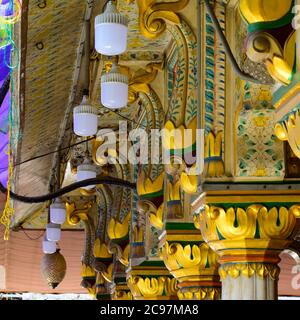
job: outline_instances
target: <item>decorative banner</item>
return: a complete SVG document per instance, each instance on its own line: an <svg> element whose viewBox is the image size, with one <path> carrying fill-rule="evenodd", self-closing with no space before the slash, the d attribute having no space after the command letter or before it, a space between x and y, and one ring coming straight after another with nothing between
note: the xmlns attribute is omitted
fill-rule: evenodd
<svg viewBox="0 0 300 320"><path fill-rule="evenodd" d="M13 63L12 54L18 50L17 49L13 40L13 24L20 20L21 12L21 2L18 0L0 0L0 182L8 189L6 206L1 216L0 221L6 228L5 236L5 240L7 240L9 235L10 221L13 214L13 209L10 203L10 194L11 180L13 171L11 147L11 131L13 123L12 109L14 105L12 100L13 82L13 71L18 65L18 63ZM17 52L17 62L19 57Z"/></svg>

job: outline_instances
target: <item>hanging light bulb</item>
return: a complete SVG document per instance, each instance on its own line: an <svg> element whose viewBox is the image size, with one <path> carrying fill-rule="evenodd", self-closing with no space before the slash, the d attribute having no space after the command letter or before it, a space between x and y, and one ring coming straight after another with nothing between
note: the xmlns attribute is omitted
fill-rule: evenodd
<svg viewBox="0 0 300 320"><path fill-rule="evenodd" d="M77 182L84 181L82 180L92 179L97 177L97 169L95 165L93 165L88 156L86 156L83 163L77 167ZM90 190L96 187L94 186L96 185L91 185L89 186L83 187L83 189Z"/></svg>
<svg viewBox="0 0 300 320"><path fill-rule="evenodd" d="M52 205L51 203L50 210L50 219L51 223L58 224L62 225L65 221L66 219L66 206L58 197Z"/></svg>
<svg viewBox="0 0 300 320"><path fill-rule="evenodd" d="M60 241L61 235L61 226L58 224L48 223L46 229L46 236L48 241L56 242Z"/></svg>
<svg viewBox="0 0 300 320"><path fill-rule="evenodd" d="M118 12L115 4L111 1L109 1L105 10L105 12L95 17L95 48L98 53L109 56L119 55L125 52L127 48L128 23L128 19L123 15Z"/></svg>
<svg viewBox="0 0 300 320"><path fill-rule="evenodd" d="M46 236L44 236L43 242L42 244L43 248L43 252L46 254L51 254L55 253L57 248L56 247L56 242L50 241L48 240Z"/></svg>
<svg viewBox="0 0 300 320"><path fill-rule="evenodd" d="M109 73L104 74L101 78L101 103L106 107L112 109L119 109L127 106L128 100L128 76L123 74L119 72L117 65L113 63L112 67Z"/></svg>
<svg viewBox="0 0 300 320"><path fill-rule="evenodd" d="M96 134L98 129L98 112L97 108L91 105L87 96L83 96L83 99L80 105L74 108L73 115L73 117L74 133L79 136L84 137L92 136Z"/></svg>

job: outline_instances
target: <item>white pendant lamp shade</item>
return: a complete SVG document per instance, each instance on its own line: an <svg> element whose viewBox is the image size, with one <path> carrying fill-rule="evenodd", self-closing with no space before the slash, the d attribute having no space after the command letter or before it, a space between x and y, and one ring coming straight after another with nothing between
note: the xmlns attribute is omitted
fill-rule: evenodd
<svg viewBox="0 0 300 320"><path fill-rule="evenodd" d="M51 254L55 253L57 248L56 247L56 242L50 241L48 240L46 236L45 236L43 240L43 252L46 254Z"/></svg>
<svg viewBox="0 0 300 320"><path fill-rule="evenodd" d="M127 106L128 100L128 77L125 75L120 73L114 64L109 73L105 74L101 77L101 101L102 105L110 109L119 109Z"/></svg>
<svg viewBox="0 0 300 320"><path fill-rule="evenodd" d="M84 96L82 101L80 105L74 108L73 115L73 117L74 133L79 136L84 137L92 136L96 134L98 129L98 111L96 107L94 107L90 104L87 96Z"/></svg>
<svg viewBox="0 0 300 320"><path fill-rule="evenodd" d="M82 165L78 166L77 171L77 182L79 182L85 180L92 179L97 177L97 170L96 166L92 164L90 160L86 157ZM91 185L89 186L83 187L83 189L90 190L96 187L94 186L96 185Z"/></svg>
<svg viewBox="0 0 300 320"><path fill-rule="evenodd" d="M56 199L54 203L50 206L50 219L51 223L55 224L59 224L62 225L66 220L66 205L60 199Z"/></svg>
<svg viewBox="0 0 300 320"><path fill-rule="evenodd" d="M103 55L110 56L120 55L126 51L127 47L128 23L128 19L123 15L118 12L116 6L110 1L107 5L106 10L95 18L95 48L97 52Z"/></svg>
<svg viewBox="0 0 300 320"><path fill-rule="evenodd" d="M60 241L61 235L61 226L58 224L48 223L47 225L46 232L46 236L48 241L56 242Z"/></svg>

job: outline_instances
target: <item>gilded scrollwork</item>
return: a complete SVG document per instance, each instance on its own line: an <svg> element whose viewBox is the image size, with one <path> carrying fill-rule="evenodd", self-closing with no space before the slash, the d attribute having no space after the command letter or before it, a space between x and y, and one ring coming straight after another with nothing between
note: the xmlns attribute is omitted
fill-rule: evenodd
<svg viewBox="0 0 300 320"><path fill-rule="evenodd" d="M267 69L272 78L283 85L287 85L291 83L294 73L295 56L296 34L295 30L291 27L294 16L292 12L293 4L293 0L285 1L278 0L274 1L257 0L253 1L247 0L241 0L239 3L240 11L243 17L249 25L248 32L248 36L246 42L246 52L249 59L257 63L265 63Z"/></svg>
<svg viewBox="0 0 300 320"><path fill-rule="evenodd" d="M155 80L158 73L158 71L163 69L163 63L151 63L147 65L146 65L145 69L140 69L136 72L132 74L130 74L129 83L129 99L127 103L132 104L137 101L139 93L143 93L147 95L151 95L151 88L150 84Z"/></svg>
<svg viewBox="0 0 300 320"><path fill-rule="evenodd" d="M161 36L165 31L167 27L166 22L173 24L180 24L181 20L177 13L179 11L185 8L189 2L189 0L179 0L171 2L159 2L156 0L136 0L139 8L140 32L146 37L150 39L155 39Z"/></svg>

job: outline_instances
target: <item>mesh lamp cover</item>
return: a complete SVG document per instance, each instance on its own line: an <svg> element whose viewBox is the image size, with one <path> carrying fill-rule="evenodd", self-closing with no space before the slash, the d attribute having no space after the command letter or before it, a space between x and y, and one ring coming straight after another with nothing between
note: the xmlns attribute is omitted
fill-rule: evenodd
<svg viewBox="0 0 300 320"><path fill-rule="evenodd" d="M97 52L103 55L110 56L120 55L126 51L127 47L128 23L128 19L123 15L118 12L116 7L110 0L107 5L106 10L95 18L95 48Z"/></svg>
<svg viewBox="0 0 300 320"><path fill-rule="evenodd" d="M120 109L127 106L128 102L128 76L123 74L119 72L118 68L114 63L110 71L101 77L101 101L102 105L110 109Z"/></svg>
<svg viewBox="0 0 300 320"><path fill-rule="evenodd" d="M55 289L63 280L66 274L67 266L65 259L60 253L59 249L52 254L47 254L42 258L41 265L41 272L44 278L47 282L50 288Z"/></svg>
<svg viewBox="0 0 300 320"><path fill-rule="evenodd" d="M78 166L77 171L77 182L83 181L84 180L93 179L97 177L97 170L96 166L92 164L88 157L86 157L84 161L81 165ZM90 190L96 187L94 186L96 185L91 185L89 186L83 187L83 189Z"/></svg>
<svg viewBox="0 0 300 320"><path fill-rule="evenodd" d="M92 106L89 101L87 96L84 96L82 101L80 105L74 108L73 115L73 119L74 133L79 136L83 137L87 137L92 136L96 134L98 130L98 110L97 108Z"/></svg>
<svg viewBox="0 0 300 320"><path fill-rule="evenodd" d="M50 219L51 223L55 224L59 224L62 225L66 220L66 206L59 198L55 200L55 201L50 207Z"/></svg>

